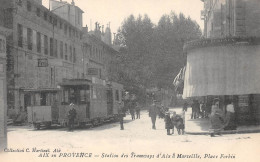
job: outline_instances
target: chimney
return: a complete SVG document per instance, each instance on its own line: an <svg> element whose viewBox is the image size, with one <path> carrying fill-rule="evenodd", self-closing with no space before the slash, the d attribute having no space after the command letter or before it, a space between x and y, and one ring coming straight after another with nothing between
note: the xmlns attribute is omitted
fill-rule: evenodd
<svg viewBox="0 0 260 162"><path fill-rule="evenodd" d="M83 31L84 33L88 33L88 26L86 24L86 27L83 27Z"/></svg>
<svg viewBox="0 0 260 162"><path fill-rule="evenodd" d="M75 4L74 0L72 0L71 4L74 5L75 5Z"/></svg>
<svg viewBox="0 0 260 162"><path fill-rule="evenodd" d="M99 30L98 29L98 22L95 22L95 31Z"/></svg>
<svg viewBox="0 0 260 162"><path fill-rule="evenodd" d="M104 25L102 25L102 34L104 34Z"/></svg>

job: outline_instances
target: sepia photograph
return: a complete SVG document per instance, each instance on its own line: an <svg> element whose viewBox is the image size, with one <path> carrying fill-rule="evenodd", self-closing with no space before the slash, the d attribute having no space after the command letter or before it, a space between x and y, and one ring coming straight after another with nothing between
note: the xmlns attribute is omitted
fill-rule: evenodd
<svg viewBox="0 0 260 162"><path fill-rule="evenodd" d="M0 0L0 162L7 162L79 162L91 161L117 162L156 162L166 161L209 162L259 162L260 156L260 0Z"/></svg>

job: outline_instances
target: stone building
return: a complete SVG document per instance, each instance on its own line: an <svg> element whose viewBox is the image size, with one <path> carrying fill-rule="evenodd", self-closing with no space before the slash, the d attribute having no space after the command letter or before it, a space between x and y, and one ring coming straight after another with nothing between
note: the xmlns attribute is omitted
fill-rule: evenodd
<svg viewBox="0 0 260 162"><path fill-rule="evenodd" d="M0 104L1 102L0 107L0 151L1 153L3 149L6 148L7 144L7 131L6 127L7 121L7 101L6 76L6 36L7 36L12 32L6 28L2 27L0 23ZM2 14L1 10L0 13Z"/></svg>
<svg viewBox="0 0 260 162"><path fill-rule="evenodd" d="M201 13L201 16L205 23L204 30L204 35L206 38L210 38L234 36L259 36L260 31L259 27L260 23L259 18L260 20L260 9L259 11L260 3L258 0L202 0L204 3L204 9Z"/></svg>
<svg viewBox="0 0 260 162"><path fill-rule="evenodd" d="M99 28L102 28L96 22L96 26L94 30L95 31L88 31L88 27L84 27L83 30L83 36L82 43L83 41L84 50L88 57L88 61L89 61L87 65L88 73L89 76L97 76L102 79L111 81L115 81L115 78L113 78L114 74L118 72L117 66L114 61L116 60L119 53L116 49L114 49L111 43L111 33L109 25L106 29L106 32L105 32Z"/></svg>
<svg viewBox="0 0 260 162"><path fill-rule="evenodd" d="M83 11L75 5L74 1L70 4L63 1L50 0L50 10L43 6L41 0L3 0L2 4L0 8L4 10L2 24L13 31L12 35L8 37L7 56L7 68L8 92L7 96L8 106L8 116L14 118L21 112L26 111L27 106L34 105L38 106L51 105L59 99L59 84L65 79L79 79L88 78L93 76L105 79L109 78L107 70L112 59L117 52L110 45L105 43L101 37L106 33L101 33L100 29L95 31L100 33L100 37L96 34L91 34L91 32L85 32L82 27L82 17ZM98 70L98 75L89 75L90 69Z"/></svg>
<svg viewBox="0 0 260 162"><path fill-rule="evenodd" d="M13 34L8 39L9 43L7 47L7 68L8 90L8 112L10 116L17 114L21 111L25 111L27 106L32 105L49 105L55 100L58 89L57 86L64 78L70 79L75 78L81 78L85 76L84 65L82 61L83 54L81 45L82 31L69 22L50 11L41 4L41 1L28 0L24 1L9 0L5 0L1 8L5 9L4 18L4 26L13 30Z"/></svg>
<svg viewBox="0 0 260 162"><path fill-rule="evenodd" d="M186 98L194 97L206 101L211 104L213 98L217 97L221 99L220 106L224 110L228 100L234 102L236 116L238 124L260 124L260 68L259 64L260 56L260 39L259 35L260 25L260 0L202 0L204 3L204 9L202 12L202 17L204 20L204 38L199 40L192 41L185 44L184 49L187 54L187 62L185 75L183 97Z"/></svg>
<svg viewBox="0 0 260 162"><path fill-rule="evenodd" d="M84 12L77 6L75 4L74 0L72 0L72 2L70 5L68 2L60 0L61 1L54 0L50 0L50 10L54 13L58 15L65 20L66 20L71 24L80 30L82 30L83 23L82 20L82 15Z"/></svg>

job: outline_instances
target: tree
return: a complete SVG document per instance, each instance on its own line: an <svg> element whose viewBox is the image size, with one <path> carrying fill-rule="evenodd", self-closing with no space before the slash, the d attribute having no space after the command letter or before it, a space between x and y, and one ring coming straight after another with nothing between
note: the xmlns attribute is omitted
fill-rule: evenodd
<svg viewBox="0 0 260 162"><path fill-rule="evenodd" d="M197 23L189 18L187 18L182 14L176 15L173 11L170 14L162 16L157 25L153 24L147 15L141 16L140 14L137 18L132 15L125 19L118 31L117 36L116 43L121 46L120 51L120 58L118 61L121 71L120 72L119 82L123 83L126 89L134 89L133 87L145 88L156 87L160 88L167 87L172 87L172 82L179 71L185 64L186 59L183 55L183 46L185 42L199 38L201 35L201 31Z"/></svg>

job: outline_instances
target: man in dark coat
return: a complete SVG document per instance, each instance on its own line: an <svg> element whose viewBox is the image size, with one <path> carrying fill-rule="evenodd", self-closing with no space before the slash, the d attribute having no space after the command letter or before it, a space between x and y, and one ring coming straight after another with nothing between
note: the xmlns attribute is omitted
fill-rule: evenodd
<svg viewBox="0 0 260 162"><path fill-rule="evenodd" d="M172 135L170 133L170 129L173 129L173 125L170 117L170 113L168 112L166 112L165 115L165 120L164 118L165 124L165 129L167 129L167 135Z"/></svg>
<svg viewBox="0 0 260 162"><path fill-rule="evenodd" d="M156 119L158 112L157 103L158 105L157 101L154 100L152 105L151 106L149 110L149 117L151 117L152 125L152 129L156 129L155 122L156 124Z"/></svg>
<svg viewBox="0 0 260 162"><path fill-rule="evenodd" d="M72 130L73 132L74 126L74 121L76 117L77 113L75 107L73 106L75 106L72 102L70 105L70 109L68 113L69 124L68 122L69 126L69 130Z"/></svg>
<svg viewBox="0 0 260 162"><path fill-rule="evenodd" d="M118 114L119 118L120 126L120 130L124 130L123 119L125 115L124 109L123 111L124 106L122 102L119 102Z"/></svg>
<svg viewBox="0 0 260 162"><path fill-rule="evenodd" d="M199 113L200 105L198 101L194 99L192 105L191 104L192 110L191 120L192 119L196 119L198 117Z"/></svg>

